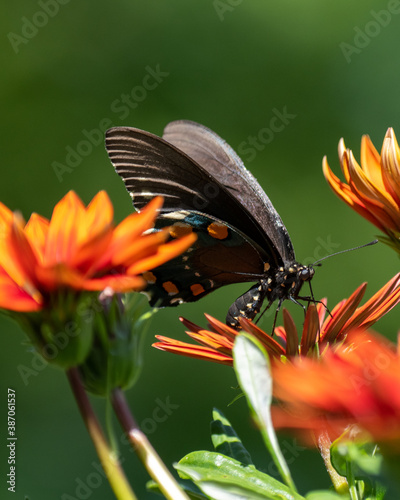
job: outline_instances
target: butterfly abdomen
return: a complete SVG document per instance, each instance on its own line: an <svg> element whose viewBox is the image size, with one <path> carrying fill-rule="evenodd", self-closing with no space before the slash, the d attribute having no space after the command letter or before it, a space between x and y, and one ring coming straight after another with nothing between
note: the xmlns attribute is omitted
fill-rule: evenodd
<svg viewBox="0 0 400 500"><path fill-rule="evenodd" d="M244 317L248 319L253 319L260 311L260 309L266 296L266 289L261 281L253 286L244 294L236 299L229 309L226 318L226 323L230 326L236 329L240 328L239 317Z"/></svg>

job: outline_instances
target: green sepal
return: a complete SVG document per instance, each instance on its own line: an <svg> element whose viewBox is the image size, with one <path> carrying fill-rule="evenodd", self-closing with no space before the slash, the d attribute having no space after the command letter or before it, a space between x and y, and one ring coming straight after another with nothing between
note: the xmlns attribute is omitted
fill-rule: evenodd
<svg viewBox="0 0 400 500"><path fill-rule="evenodd" d="M11 316L15 318L22 328L27 334L31 343L35 349L48 363L66 370L83 362L88 355L92 346L93 336L93 317L88 317L82 313L89 307L93 299L93 292L78 293L77 291L61 290L51 297L51 303L46 308L34 313L12 313Z"/></svg>
<svg viewBox="0 0 400 500"><path fill-rule="evenodd" d="M394 233L392 236L382 235L378 235L377 238L379 241L387 245L394 250L400 255L400 238L395 236Z"/></svg>
<svg viewBox="0 0 400 500"><path fill-rule="evenodd" d="M79 368L85 388L91 393L101 396L107 396L113 388L118 387L125 390L132 386L138 378L143 364L142 353L142 347L145 334L149 325L149 319L155 311L148 311L148 302L144 297L137 293L124 294L115 294L105 303L101 303L95 317L93 348L85 361Z"/></svg>

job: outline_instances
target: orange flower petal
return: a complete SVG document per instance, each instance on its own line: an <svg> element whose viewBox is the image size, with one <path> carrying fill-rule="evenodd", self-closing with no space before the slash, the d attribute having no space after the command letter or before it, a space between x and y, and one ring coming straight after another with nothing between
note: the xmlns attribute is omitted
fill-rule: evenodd
<svg viewBox="0 0 400 500"><path fill-rule="evenodd" d="M231 366L233 363L233 358L227 355L206 347L190 344L161 336L156 336L156 338L161 341L151 345L160 350L171 352L189 357L208 360Z"/></svg>
<svg viewBox="0 0 400 500"><path fill-rule="evenodd" d="M35 213L33 213L25 227L24 231L26 236L35 255L38 262L43 263L45 246L49 225L49 220Z"/></svg>
<svg viewBox="0 0 400 500"><path fill-rule="evenodd" d="M7 239L7 250L1 256L1 264L6 270L9 275L21 286L25 287L27 286L32 287L37 284L35 272L37 265L37 261L36 256L32 249L31 245L24 232L23 225L24 223L19 214L15 214L14 219L9 236Z"/></svg>
<svg viewBox="0 0 400 500"><path fill-rule="evenodd" d="M381 190L367 178L365 174L354 158L352 152L350 152L348 161L350 177L351 179L349 183L350 187L360 200L362 200L367 208L385 227L396 228L396 219L398 219L398 208L392 197L385 191Z"/></svg>
<svg viewBox="0 0 400 500"><path fill-rule="evenodd" d="M294 321L290 314L285 307L282 312L285 333L284 334L286 349L286 356L293 356L299 354L299 341L297 329Z"/></svg>
<svg viewBox="0 0 400 500"><path fill-rule="evenodd" d="M163 245L159 246L155 254L136 263L129 267L128 272L130 274L139 274L151 269L153 269L181 254L186 250L197 240L197 236L193 233L178 239L170 242Z"/></svg>
<svg viewBox="0 0 400 500"><path fill-rule="evenodd" d="M200 331L202 332L196 333L190 332L186 332L190 337L200 343L201 345L212 348L220 352L227 354L231 354L233 346L233 342L225 337L216 333L205 330Z"/></svg>
<svg viewBox="0 0 400 500"><path fill-rule="evenodd" d="M398 207L400 207L400 151L393 128L389 128L385 137L382 148L382 168L383 182L388 192L390 193Z"/></svg>
<svg viewBox="0 0 400 500"><path fill-rule="evenodd" d="M8 275L4 269L0 267L0 308L16 311L30 312L39 311L42 307L42 303L34 298L26 291L17 285L17 283Z"/></svg>
<svg viewBox="0 0 400 500"><path fill-rule="evenodd" d="M334 341L342 334L341 332L342 328L349 319L356 309L362 298L365 292L367 284L364 283L358 287L348 299L344 301L337 312L336 311L332 312L332 317L328 318L323 326L323 332L320 339L329 343Z"/></svg>
<svg viewBox="0 0 400 500"><path fill-rule="evenodd" d="M83 238L82 233L86 230L86 226L82 224L85 214L85 208L79 197L72 191L71 191L60 200L55 207L50 221L44 255L44 264L51 266L62 263L68 263L74 258L78 242Z"/></svg>
<svg viewBox="0 0 400 500"><path fill-rule="evenodd" d="M235 330L228 325L214 318L208 314L204 314L211 328L216 332L227 337L228 338L233 342L238 334L237 330Z"/></svg>
<svg viewBox="0 0 400 500"><path fill-rule="evenodd" d="M261 342L270 355L279 357L286 354L285 349L275 340L272 337L262 330L255 324L251 321L245 318L240 317L239 321L244 331L251 334L261 341Z"/></svg>
<svg viewBox="0 0 400 500"><path fill-rule="evenodd" d="M329 185L336 195L349 206L363 217L368 220L382 231L385 231L385 227L366 207L365 203L358 198L354 192L333 173L328 164L325 156L323 162L323 173Z"/></svg>
<svg viewBox="0 0 400 500"><path fill-rule="evenodd" d="M118 248L125 246L125 243L144 233L144 232L153 227L155 219L160 208L161 208L163 201L162 197L156 197L149 202L139 213L134 213L124 219L114 230L114 245Z"/></svg>
<svg viewBox="0 0 400 500"><path fill-rule="evenodd" d="M182 317L179 317L179 319L189 331L193 332L198 333L203 329L192 322Z"/></svg>
<svg viewBox="0 0 400 500"><path fill-rule="evenodd" d="M124 262L128 266L139 261L140 260L154 254L160 245L164 244L169 235L167 227L161 231L156 230L147 234L142 235L138 238L133 239L123 247L118 248L114 248L114 251L112 259L112 264L117 266Z"/></svg>
<svg viewBox="0 0 400 500"><path fill-rule="evenodd" d="M327 313L327 300L328 299L324 298L322 300L317 303L317 309L319 320L320 325L320 329L321 331L322 327L326 313Z"/></svg>
<svg viewBox="0 0 400 500"><path fill-rule="evenodd" d="M0 234L5 230L7 230L11 224L13 219L13 212L9 209L4 204L0 202Z"/></svg>
<svg viewBox="0 0 400 500"><path fill-rule="evenodd" d="M93 270L98 270L102 268L102 263L109 248L113 233L113 207L109 198L105 191L100 191L89 204L82 214L81 226L77 232L75 250L69 261L70 266L79 268L89 273Z"/></svg>
<svg viewBox="0 0 400 500"><path fill-rule="evenodd" d="M116 292L123 293L142 290L146 286L146 281L139 276L127 276L124 274L119 275L110 275L95 279L85 279L84 283L82 284L82 288L86 290L99 291L103 290L108 287L112 289Z"/></svg>
<svg viewBox="0 0 400 500"><path fill-rule="evenodd" d="M95 196L89 204L85 212L84 222L84 226L87 232L84 236L84 240L88 240L88 237L97 239L98 235L106 232L113 223L113 219L114 213L113 206L106 192L105 191L101 191L95 195Z"/></svg>
<svg viewBox="0 0 400 500"><path fill-rule="evenodd" d="M351 329L358 328L368 328L374 324L377 320L391 310L396 304L400 302L400 273L398 273L383 287L367 301L364 305L357 309L351 319L350 318L343 328L343 333Z"/></svg>
<svg viewBox="0 0 400 500"><path fill-rule="evenodd" d="M300 344L300 355L306 356L309 352L313 350L317 341L318 336L320 333L320 324L318 312L317 308L314 304L310 304L307 310L305 319L304 323L303 332Z"/></svg>
<svg viewBox="0 0 400 500"><path fill-rule="evenodd" d="M361 165L364 172L368 179L382 191L385 189L382 176L381 158L368 135L363 135L361 142Z"/></svg>

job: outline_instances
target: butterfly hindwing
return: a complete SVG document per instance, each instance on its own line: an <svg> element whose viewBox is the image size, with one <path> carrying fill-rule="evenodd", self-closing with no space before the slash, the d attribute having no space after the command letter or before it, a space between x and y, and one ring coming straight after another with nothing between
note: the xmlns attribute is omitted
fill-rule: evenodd
<svg viewBox="0 0 400 500"><path fill-rule="evenodd" d="M247 281L255 281L263 274L264 262L256 247L244 234L220 220L198 212L190 211L179 211L161 215L157 221L157 229L169 226L171 237L178 237L193 231L197 234L197 240L188 251L154 270L143 275L148 284L145 291L150 297L150 304L161 307L176 305L183 302L195 301L222 286L229 284Z"/></svg>

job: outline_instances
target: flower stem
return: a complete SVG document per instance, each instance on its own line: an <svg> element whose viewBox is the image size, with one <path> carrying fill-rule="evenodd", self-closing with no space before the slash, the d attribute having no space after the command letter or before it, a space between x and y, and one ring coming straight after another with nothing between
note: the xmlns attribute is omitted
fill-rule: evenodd
<svg viewBox="0 0 400 500"><path fill-rule="evenodd" d="M132 446L151 477L156 481L160 489L166 498L170 500L189 500L189 497L185 494L154 449L143 432L139 428L130 411L124 394L121 389L115 388L112 392L111 398L113 407L120 422L122 427L129 437Z"/></svg>
<svg viewBox="0 0 400 500"><path fill-rule="evenodd" d="M120 465L117 457L110 447L103 433L99 423L93 411L86 393L82 385L79 373L77 368L72 368L67 371L67 376L73 393L79 408L80 412L90 436L94 444L96 451L111 487L115 495L118 500L138 500L132 489Z"/></svg>
<svg viewBox="0 0 400 500"><path fill-rule="evenodd" d="M333 467L330 458L330 447L332 443L328 436L326 432L321 432L317 437L317 442L318 448L325 464L325 466L335 489L339 494L344 494L342 493L348 492L349 488L348 484L345 478L339 475Z"/></svg>
<svg viewBox="0 0 400 500"><path fill-rule="evenodd" d="M347 471L346 476L348 480L349 486L349 493L351 500L360 500L357 489L353 472L352 468L351 463L347 462Z"/></svg>

